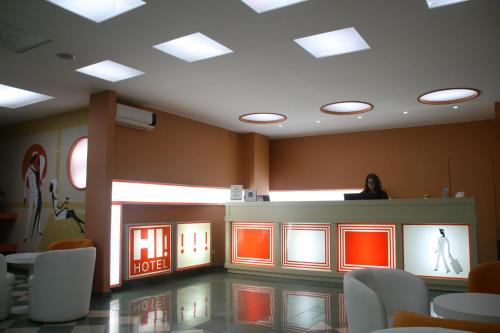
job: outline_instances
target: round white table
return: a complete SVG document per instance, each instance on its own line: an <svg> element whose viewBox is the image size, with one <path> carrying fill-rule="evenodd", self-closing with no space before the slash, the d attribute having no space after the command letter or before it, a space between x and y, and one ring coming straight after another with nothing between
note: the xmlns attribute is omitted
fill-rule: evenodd
<svg viewBox="0 0 500 333"><path fill-rule="evenodd" d="M37 257L43 252L33 252L31 253L19 253L7 255L5 258L7 263L25 266L29 269L29 275L31 276L33 272L33 266Z"/></svg>
<svg viewBox="0 0 500 333"><path fill-rule="evenodd" d="M500 323L500 295L481 293L451 293L436 297L433 301L434 305L434 310L437 315L447 318L465 320L470 320L494 323Z"/></svg>

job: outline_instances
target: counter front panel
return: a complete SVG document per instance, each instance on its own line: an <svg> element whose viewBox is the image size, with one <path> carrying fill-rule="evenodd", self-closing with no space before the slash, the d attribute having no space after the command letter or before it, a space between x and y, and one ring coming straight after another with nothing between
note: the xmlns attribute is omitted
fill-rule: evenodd
<svg viewBox="0 0 500 333"><path fill-rule="evenodd" d="M469 198L455 199L337 201L327 202L276 202L230 203L226 205L226 268L233 272L329 281L340 280L345 272L355 269L368 268L400 268L424 278L433 286L464 287L470 267L477 263L477 228L475 214L474 200Z"/></svg>

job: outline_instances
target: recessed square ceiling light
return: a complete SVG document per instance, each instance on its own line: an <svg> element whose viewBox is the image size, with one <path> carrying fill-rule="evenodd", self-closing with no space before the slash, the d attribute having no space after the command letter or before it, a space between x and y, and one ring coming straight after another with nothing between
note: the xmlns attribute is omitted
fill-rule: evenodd
<svg viewBox="0 0 500 333"><path fill-rule="evenodd" d="M145 5L145 2L140 0L46 0L49 2L95 22L99 23L134 9L143 5Z"/></svg>
<svg viewBox="0 0 500 333"><path fill-rule="evenodd" d="M354 27L353 27L343 29L319 34L307 37L300 38L295 40L300 46L317 58L320 58L349 53L370 49L370 47L357 31Z"/></svg>
<svg viewBox="0 0 500 333"><path fill-rule="evenodd" d="M76 71L108 81L115 82L127 79L144 74L144 72L135 69L109 60L106 60L101 62L91 65L77 69Z"/></svg>
<svg viewBox="0 0 500 333"><path fill-rule="evenodd" d="M13 108L17 108L36 103L51 99L54 97L49 96L9 86L0 84L0 107Z"/></svg>
<svg viewBox="0 0 500 333"><path fill-rule="evenodd" d="M427 2L427 4L430 9L439 7L444 6L451 5L467 1L469 0L426 0Z"/></svg>
<svg viewBox="0 0 500 333"><path fill-rule="evenodd" d="M232 50L222 45L214 40L199 32L153 46L155 48L159 50L181 59L187 62L193 62L219 56L233 52Z"/></svg>
<svg viewBox="0 0 500 333"><path fill-rule="evenodd" d="M288 6L303 2L308 0L241 0L250 7L256 12L260 14L261 13L269 11Z"/></svg>

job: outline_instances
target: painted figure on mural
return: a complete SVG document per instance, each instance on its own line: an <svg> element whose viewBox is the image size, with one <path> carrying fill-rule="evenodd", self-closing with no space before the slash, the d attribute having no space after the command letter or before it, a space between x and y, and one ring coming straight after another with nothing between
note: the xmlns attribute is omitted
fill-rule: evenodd
<svg viewBox="0 0 500 333"><path fill-rule="evenodd" d="M29 163L24 176L24 205L28 204L28 212L24 238L24 242L28 241L28 236L32 238L36 230L37 235L42 235L42 227L40 223L40 218L42 206L42 197L40 188L42 184L42 174L44 174L46 162L45 157L35 150L29 159ZM33 211L34 209L34 217L32 220Z"/></svg>
<svg viewBox="0 0 500 333"><path fill-rule="evenodd" d="M449 240L445 235L445 230L440 228L439 231L441 235L438 239L438 243L435 252L437 255L436 261L436 265L434 271L438 271L439 267L440 260L442 260L447 273L451 272L450 271L445 255L445 246L447 249L448 255L451 259L450 246Z"/></svg>
<svg viewBox="0 0 500 333"><path fill-rule="evenodd" d="M86 223L80 218L76 214L74 210L69 208L69 199L67 196L65 201L61 204L58 204L58 198L56 193L57 189L57 179L52 179L49 186L49 190L51 194L52 205L56 220L73 219L77 224L80 229L80 233L86 233L81 225Z"/></svg>

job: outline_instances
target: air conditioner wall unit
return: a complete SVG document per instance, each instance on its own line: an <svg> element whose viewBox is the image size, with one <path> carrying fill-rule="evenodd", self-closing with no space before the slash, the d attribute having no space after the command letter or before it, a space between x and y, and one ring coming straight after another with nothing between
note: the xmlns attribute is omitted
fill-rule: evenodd
<svg viewBox="0 0 500 333"><path fill-rule="evenodd" d="M123 126L139 130L147 131L152 130L156 127L156 113L152 112L145 111L140 109L125 105L121 104L117 104L117 107L115 120L115 124L119 126Z"/></svg>

